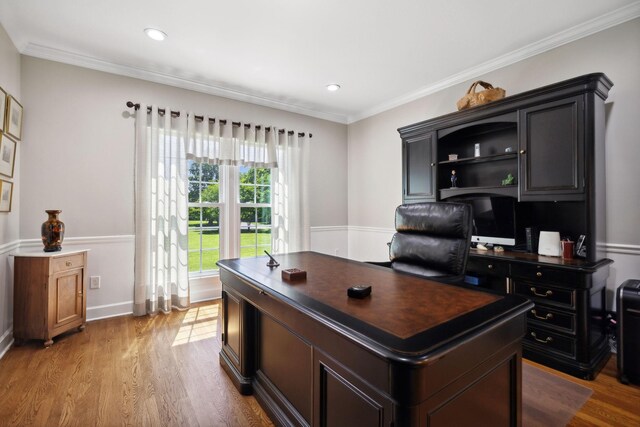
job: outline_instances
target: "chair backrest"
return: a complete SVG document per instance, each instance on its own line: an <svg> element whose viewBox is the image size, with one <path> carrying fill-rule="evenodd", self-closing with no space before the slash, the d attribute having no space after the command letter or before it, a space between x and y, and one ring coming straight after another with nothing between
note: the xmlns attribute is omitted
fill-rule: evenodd
<svg viewBox="0 0 640 427"><path fill-rule="evenodd" d="M470 205L461 203L454 203L435 202L399 205L396 209L395 220L396 233L393 237L389 249L392 268L426 276L451 275L462 275L465 271L469 252L472 229L472 214Z"/></svg>

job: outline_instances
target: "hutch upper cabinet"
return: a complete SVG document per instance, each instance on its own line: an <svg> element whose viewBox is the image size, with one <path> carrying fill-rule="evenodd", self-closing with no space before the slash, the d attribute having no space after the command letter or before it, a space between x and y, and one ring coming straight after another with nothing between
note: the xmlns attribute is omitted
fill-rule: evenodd
<svg viewBox="0 0 640 427"><path fill-rule="evenodd" d="M403 158L403 203L441 200L472 195L493 195L514 197L533 213L528 225L567 231L571 236L586 235L589 261L598 261L596 242L604 242L605 189L604 180L604 153L605 101L612 83L602 72L582 76L512 96L481 106L449 114L406 126L398 129L402 140ZM451 177L454 170L457 178L456 186L452 185ZM455 154L458 158L450 160L449 154ZM510 174L514 179L506 180Z"/></svg>

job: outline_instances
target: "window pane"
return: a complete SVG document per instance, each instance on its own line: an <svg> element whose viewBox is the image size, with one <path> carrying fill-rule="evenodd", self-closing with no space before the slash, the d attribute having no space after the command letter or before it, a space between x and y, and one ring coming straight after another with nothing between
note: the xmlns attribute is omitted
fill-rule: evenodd
<svg viewBox="0 0 640 427"><path fill-rule="evenodd" d="M219 183L213 184L202 184L202 188L201 201L204 202L210 202L217 203L219 200Z"/></svg>
<svg viewBox="0 0 640 427"><path fill-rule="evenodd" d="M256 208L246 207L240 207L241 227L241 232L250 231L255 228L256 218Z"/></svg>
<svg viewBox="0 0 640 427"><path fill-rule="evenodd" d="M189 262L189 272L200 272L200 251L192 251L194 252L189 252L188 258Z"/></svg>
<svg viewBox="0 0 640 427"><path fill-rule="evenodd" d="M251 185L240 185L240 203L254 203L255 201L255 187Z"/></svg>
<svg viewBox="0 0 640 427"><path fill-rule="evenodd" d="M257 203L269 203L271 202L270 197L270 187L266 186L259 186L257 187L256 188L256 198Z"/></svg>
<svg viewBox="0 0 640 427"><path fill-rule="evenodd" d="M217 165L205 164L201 164L202 172L202 176L200 180L203 182L219 182L219 166Z"/></svg>
<svg viewBox="0 0 640 427"><path fill-rule="evenodd" d="M259 253L258 254L256 246L252 246L250 247L241 247L241 253L240 257L244 258L249 257L255 257L259 255L264 255L263 251Z"/></svg>
<svg viewBox="0 0 640 427"><path fill-rule="evenodd" d="M240 182L244 184L255 184L255 170L256 169L245 166L240 166L240 170L239 168L240 173L239 178L240 176Z"/></svg>
<svg viewBox="0 0 640 427"><path fill-rule="evenodd" d="M200 208L194 207L189 207L189 227L194 227L199 226L200 222Z"/></svg>
<svg viewBox="0 0 640 427"><path fill-rule="evenodd" d="M270 250L269 249L271 245L271 230L269 229L259 229L257 235L257 244L261 246L268 246L264 249ZM262 250L260 250L260 253L262 253Z"/></svg>
<svg viewBox="0 0 640 427"><path fill-rule="evenodd" d="M202 227L210 227L219 226L219 208L215 207L216 208L202 208Z"/></svg>
<svg viewBox="0 0 640 427"><path fill-rule="evenodd" d="M192 203L196 203L199 202L199 194L200 184L198 183L190 182L189 185L189 192L188 201Z"/></svg>
<svg viewBox="0 0 640 427"><path fill-rule="evenodd" d="M201 230L194 228L189 228L188 235L188 246L189 250L197 250L199 251L201 247L201 237L202 233Z"/></svg>
<svg viewBox="0 0 640 427"><path fill-rule="evenodd" d="M202 271L214 270L217 269L216 263L220 258L218 250L202 250Z"/></svg>
<svg viewBox="0 0 640 427"><path fill-rule="evenodd" d="M220 218L220 207L209 207L205 208L189 205L188 256L189 272L196 273L217 270L215 263L219 258L219 250L220 240L219 236ZM189 195L188 199L190 204L199 203L219 203L219 169L218 165L200 164L190 160L187 164L189 172Z"/></svg>
<svg viewBox="0 0 640 427"><path fill-rule="evenodd" d="M262 208L257 208L257 222L262 226L266 226L270 227L271 225L271 208L269 207L264 207Z"/></svg>
<svg viewBox="0 0 640 427"><path fill-rule="evenodd" d="M256 170L256 182L257 184L266 185L270 185L271 183L271 169L265 168L259 168L257 169Z"/></svg>
<svg viewBox="0 0 640 427"><path fill-rule="evenodd" d="M200 168L199 163L194 162L193 160L188 160L187 163L188 168L189 172L189 178L188 176L189 181L199 181L200 173Z"/></svg>

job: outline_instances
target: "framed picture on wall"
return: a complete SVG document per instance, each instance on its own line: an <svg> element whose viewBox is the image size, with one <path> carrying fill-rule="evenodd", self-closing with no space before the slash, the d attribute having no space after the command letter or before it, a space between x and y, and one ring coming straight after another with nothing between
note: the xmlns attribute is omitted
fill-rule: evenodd
<svg viewBox="0 0 640 427"><path fill-rule="evenodd" d="M4 133L16 141L21 141L23 113L23 107L13 96L9 95L7 98L6 108L7 108Z"/></svg>
<svg viewBox="0 0 640 427"><path fill-rule="evenodd" d="M13 182L11 182L0 179L0 212L11 212L12 197L13 187Z"/></svg>
<svg viewBox="0 0 640 427"><path fill-rule="evenodd" d="M0 173L9 177L13 177L16 152L16 147L17 143L9 138L5 137L0 132Z"/></svg>
<svg viewBox="0 0 640 427"><path fill-rule="evenodd" d="M6 113L7 93L0 86L0 131L4 131Z"/></svg>

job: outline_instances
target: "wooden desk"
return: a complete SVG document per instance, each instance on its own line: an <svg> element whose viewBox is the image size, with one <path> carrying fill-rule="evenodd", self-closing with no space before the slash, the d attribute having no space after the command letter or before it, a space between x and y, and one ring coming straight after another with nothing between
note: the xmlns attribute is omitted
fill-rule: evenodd
<svg viewBox="0 0 640 427"><path fill-rule="evenodd" d="M220 275L223 286L223 340L220 362L242 394L253 394L278 425L338 425L379 426L458 425L521 426L521 340L525 332L525 314L533 306L527 299L513 295L499 295L433 282L380 267L311 252L276 256L282 266L274 269L267 268L267 257L219 261ZM372 296L362 300L347 298L347 288L356 284L372 285ZM307 270L307 280L287 283L281 279L281 270L294 267Z"/></svg>

